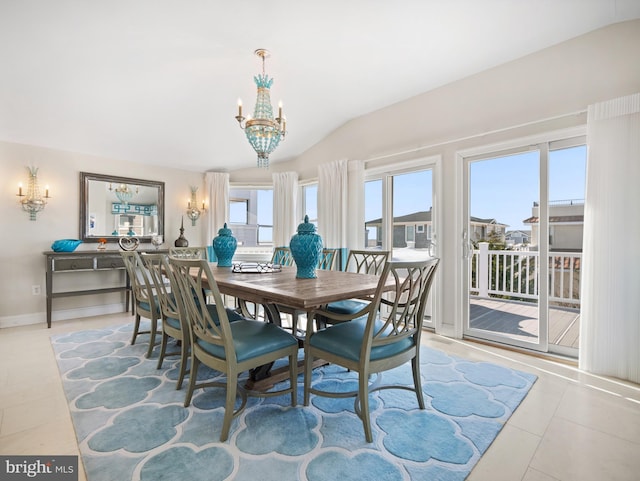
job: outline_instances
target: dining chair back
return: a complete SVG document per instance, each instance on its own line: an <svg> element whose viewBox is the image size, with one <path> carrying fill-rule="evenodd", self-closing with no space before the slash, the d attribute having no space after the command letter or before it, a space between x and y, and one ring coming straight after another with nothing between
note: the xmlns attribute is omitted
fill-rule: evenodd
<svg viewBox="0 0 640 481"><path fill-rule="evenodd" d="M288 318L284 320L289 323L289 327L294 335L304 335L304 331L298 327L300 317L304 315L305 311L282 305L277 305L279 312ZM330 270L334 269L339 250L334 248L323 248L321 256L317 268L323 270Z"/></svg>
<svg viewBox="0 0 640 481"><path fill-rule="evenodd" d="M323 248L322 252L321 257L318 264L318 269L327 270L331 270L335 268L337 261L339 249L333 248Z"/></svg>
<svg viewBox="0 0 640 481"><path fill-rule="evenodd" d="M169 247L169 256L171 257L183 259L207 259L207 247Z"/></svg>
<svg viewBox="0 0 640 481"><path fill-rule="evenodd" d="M247 318L258 319L265 315L266 311L263 306L254 303L240 298L236 298L235 303L238 310ZM270 262L272 265L291 266L295 263L289 247L274 247Z"/></svg>
<svg viewBox="0 0 640 481"><path fill-rule="evenodd" d="M150 337L146 358L150 357L155 346L155 340L158 329L158 324L161 318L161 309L147 270L143 264L140 255L137 251L122 251L121 253L130 281L133 297L133 308L135 312L135 320L131 345L135 344L138 335L148 333ZM150 327L148 331L140 331L141 316L150 320Z"/></svg>
<svg viewBox="0 0 640 481"><path fill-rule="evenodd" d="M190 339L187 322L184 315L180 297L176 295L177 289L176 280L168 260L168 256L163 253L142 253L141 258L155 287L157 297L159 301L162 317L162 328L161 347L158 360L157 368L161 369L165 356L180 354L180 369L176 388L180 389L186 373L188 357L190 346ZM180 351L176 353L166 353L169 338L176 339L180 347Z"/></svg>
<svg viewBox="0 0 640 481"><path fill-rule="evenodd" d="M278 264L284 266L291 266L294 264L294 260L290 250L288 247L275 247L272 255L271 264Z"/></svg>
<svg viewBox="0 0 640 481"><path fill-rule="evenodd" d="M347 258L345 270L350 272L354 272L370 274L380 275L387 261L388 261L390 252L381 250L357 250L351 249Z"/></svg>
<svg viewBox="0 0 640 481"><path fill-rule="evenodd" d="M410 390L415 393L420 410L425 408L421 384L420 361L420 343L427 302L439 259L434 258L424 261L400 262L387 262L381 276L373 299L358 312L350 315L350 319L343 315L337 315L343 322L315 332L309 327L313 320L309 319L304 346L305 355L304 404L308 406L311 394L329 397L341 397L356 396L355 409L362 422L367 442L373 441L369 415L369 394L377 390L394 388ZM311 386L313 362L318 358L344 367L358 373L358 390L348 393L322 390ZM411 360L414 386L395 384L382 385L380 376L370 383L371 375L399 367ZM323 315L334 315L324 311Z"/></svg>
<svg viewBox="0 0 640 481"><path fill-rule="evenodd" d="M389 251L373 250L350 250L347 260L345 270L351 272L380 275L384 268L389 258ZM370 301L366 299L346 299L327 304L323 309L324 311L348 315L358 312ZM338 322L330 317L324 316L319 312L316 316L316 323L319 328L326 326L326 324Z"/></svg>
<svg viewBox="0 0 640 481"><path fill-rule="evenodd" d="M292 407L297 404L297 362L298 342L296 338L274 324L248 319L241 319L231 322L223 305L220 291L206 260L186 260L170 258L169 262L174 271L179 294L183 302L191 334L191 370L188 389L184 405L189 407L195 389L207 387L224 387L226 391L225 410L220 440L225 441L228 437L232 419L238 415L245 407L247 394L263 397L267 397L290 394ZM283 357L288 357L290 382L289 387L265 392L250 391L238 385L238 380L241 373L253 370L272 363ZM197 382L197 374L200 363L225 374L226 382ZM213 310L206 308L204 289L209 289L217 307ZM235 400L238 393L242 399L240 407L234 412Z"/></svg>

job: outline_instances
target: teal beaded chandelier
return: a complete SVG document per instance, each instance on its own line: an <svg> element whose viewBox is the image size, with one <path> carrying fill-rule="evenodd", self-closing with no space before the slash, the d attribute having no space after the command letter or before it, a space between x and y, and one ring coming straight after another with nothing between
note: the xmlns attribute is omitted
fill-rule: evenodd
<svg viewBox="0 0 640 481"><path fill-rule="evenodd" d="M286 120L282 114L282 105L279 104L278 117L274 118L270 97L270 88L274 81L265 72L265 59L271 55L264 49L258 49L254 53L262 59L262 73L254 77L257 88L257 97L253 117L245 118L242 114L242 102L238 101L238 114L235 118L244 131L249 142L257 154L257 166L267 168L269 164L269 156L277 147L282 139L284 140L286 132Z"/></svg>

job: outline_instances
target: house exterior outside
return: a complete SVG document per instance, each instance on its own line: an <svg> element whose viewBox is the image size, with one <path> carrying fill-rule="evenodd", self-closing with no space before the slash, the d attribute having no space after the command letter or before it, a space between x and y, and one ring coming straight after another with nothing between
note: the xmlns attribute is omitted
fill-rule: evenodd
<svg viewBox="0 0 640 481"><path fill-rule="evenodd" d="M550 250L559 252L570 251L582 252L584 217L584 199L572 199L568 200L551 201L549 204L549 244ZM537 250L539 235L539 204L534 201L532 209L532 216L524 220L523 223L531 226L531 249Z"/></svg>
<svg viewBox="0 0 640 481"><path fill-rule="evenodd" d="M518 246L527 246L531 241L531 231L519 230L514 230L512 231L507 231L505 235L505 241L508 248L514 248Z"/></svg>
<svg viewBox="0 0 640 481"><path fill-rule="evenodd" d="M432 244L432 208L428 211L421 211L393 218L393 248L430 248ZM484 219L471 216L470 224L471 240L478 241L487 239L490 234L496 233L504 240L507 225L499 223L494 219ZM374 247L382 245L382 218L365 221L366 243L367 247Z"/></svg>
<svg viewBox="0 0 640 481"><path fill-rule="evenodd" d="M506 231L508 225L497 222L497 220L492 218L479 218L470 216L470 240L473 242L477 242L486 240L493 234L500 238L501 241L505 241Z"/></svg>

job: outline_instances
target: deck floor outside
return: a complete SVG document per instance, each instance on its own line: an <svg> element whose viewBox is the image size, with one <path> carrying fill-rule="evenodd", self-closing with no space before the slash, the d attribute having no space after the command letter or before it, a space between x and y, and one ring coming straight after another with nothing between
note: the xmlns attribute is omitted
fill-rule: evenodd
<svg viewBox="0 0 640 481"><path fill-rule="evenodd" d="M490 299L470 298L470 324L471 328L489 331L506 335L518 340L532 341L539 336L538 311L537 305L501 299ZM550 307L549 312L549 344L578 349L579 345L579 333L580 317L579 310L575 309Z"/></svg>

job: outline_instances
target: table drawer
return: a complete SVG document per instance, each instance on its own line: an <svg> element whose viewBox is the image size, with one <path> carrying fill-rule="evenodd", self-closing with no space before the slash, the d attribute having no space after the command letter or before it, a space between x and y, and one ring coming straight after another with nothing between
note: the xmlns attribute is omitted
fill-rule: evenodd
<svg viewBox="0 0 640 481"><path fill-rule="evenodd" d="M124 268L124 262L123 258L119 255L115 256L103 256L97 257L97 269L105 269L120 268Z"/></svg>
<svg viewBox="0 0 640 481"><path fill-rule="evenodd" d="M68 258L57 258L53 259L53 263L52 270L57 272L61 271L78 270L89 270L94 269L94 257L84 257L74 258L70 257Z"/></svg>

